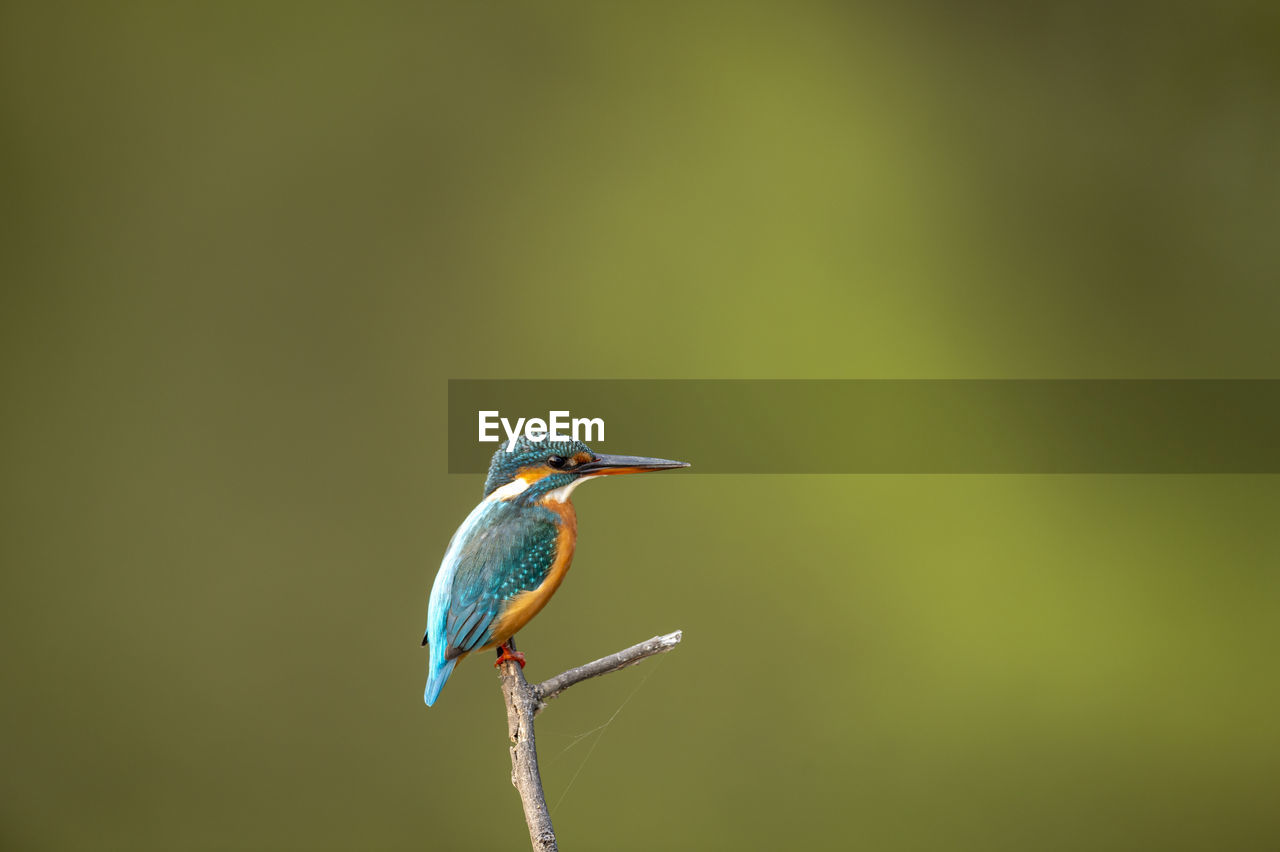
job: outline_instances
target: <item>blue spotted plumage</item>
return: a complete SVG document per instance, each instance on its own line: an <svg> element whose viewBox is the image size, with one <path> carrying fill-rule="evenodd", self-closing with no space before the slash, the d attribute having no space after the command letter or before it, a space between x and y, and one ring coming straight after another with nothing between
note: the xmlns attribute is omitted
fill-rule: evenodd
<svg viewBox="0 0 1280 852"><path fill-rule="evenodd" d="M542 608L559 585L571 562L576 536L576 515L568 496L579 483L598 476L682 467L687 463L658 459L597 454L580 441L532 442L522 437L509 452L501 448L493 457L482 500L454 534L433 584L423 645L430 645L425 702L432 705L458 662L470 652L501 646L501 659L524 659L508 647L509 640Z"/></svg>
<svg viewBox="0 0 1280 852"><path fill-rule="evenodd" d="M521 593L535 589L544 581L550 570L558 549L559 528L556 515L538 506L513 502L497 502L485 515L486 525L467 537L458 554L459 566L454 578L446 635L451 638L445 656L472 651L487 645L491 638L489 628L505 603Z"/></svg>

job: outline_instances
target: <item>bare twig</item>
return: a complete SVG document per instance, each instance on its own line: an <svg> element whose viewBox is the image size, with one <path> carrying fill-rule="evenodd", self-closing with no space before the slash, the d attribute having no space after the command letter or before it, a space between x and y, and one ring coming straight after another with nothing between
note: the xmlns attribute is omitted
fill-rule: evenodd
<svg viewBox="0 0 1280 852"><path fill-rule="evenodd" d="M535 714L545 708L547 702L568 688L584 680L612 672L640 662L648 657L669 651L682 641L682 631L678 630L669 634L658 636L608 656L569 670L542 682L535 687L538 692L540 702Z"/></svg>
<svg viewBox="0 0 1280 852"><path fill-rule="evenodd" d="M655 655L669 651L682 641L682 630L658 636L611 655L569 670L536 685L527 682L520 665L510 660L500 666L501 685L507 710L509 737L511 741L512 781L520 795L533 849L537 852L556 852L557 845L540 778L534 731L534 717L546 706L545 702L581 681L622 669Z"/></svg>

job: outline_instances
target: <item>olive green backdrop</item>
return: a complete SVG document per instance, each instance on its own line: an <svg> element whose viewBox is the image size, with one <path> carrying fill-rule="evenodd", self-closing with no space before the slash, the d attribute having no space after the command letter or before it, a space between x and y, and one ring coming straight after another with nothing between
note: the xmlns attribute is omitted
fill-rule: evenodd
<svg viewBox="0 0 1280 852"><path fill-rule="evenodd" d="M450 534L480 495L479 476L448 476L445 405L448 378L948 378L1277 377L1280 297L1280 25L1273 3L1137 4L690 4L58 3L6 3L0 13L3 454L0 616L0 847L21 850L386 850L523 848L528 841L509 774L502 706L493 670L482 660L460 666L435 709L422 706L425 596ZM539 677L660 632L683 627L686 644L665 659L574 689L539 719L545 783L565 849L1267 849L1280 845L1280 689L1276 677L1280 480L1264 476L713 476L692 472L594 483L580 491L578 561L555 601L520 638Z"/></svg>

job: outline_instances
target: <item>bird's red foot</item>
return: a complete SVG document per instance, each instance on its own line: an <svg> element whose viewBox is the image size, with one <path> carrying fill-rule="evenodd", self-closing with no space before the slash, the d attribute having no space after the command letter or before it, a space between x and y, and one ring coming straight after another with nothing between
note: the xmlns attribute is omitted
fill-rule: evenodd
<svg viewBox="0 0 1280 852"><path fill-rule="evenodd" d="M522 669L525 667L526 659L523 653L511 649L508 645L505 644L499 647L497 658L494 664L495 667L501 667L502 664L508 661L514 661L518 663Z"/></svg>

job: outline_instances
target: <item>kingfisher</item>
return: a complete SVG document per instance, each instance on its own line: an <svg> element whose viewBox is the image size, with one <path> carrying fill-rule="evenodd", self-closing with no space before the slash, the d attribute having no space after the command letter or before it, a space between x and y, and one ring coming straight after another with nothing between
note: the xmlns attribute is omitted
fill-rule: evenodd
<svg viewBox="0 0 1280 852"><path fill-rule="evenodd" d="M576 512L569 496L584 481L602 476L689 467L688 463L666 459L600 454L581 441L533 441L523 435L508 448L502 447L493 455L481 500L453 535L436 576L429 599L427 627L421 644L430 646L424 702L432 706L457 663L470 652L498 648L495 667L511 659L524 666L524 656L514 649L512 639L544 606L562 582L573 557L577 532Z"/></svg>

